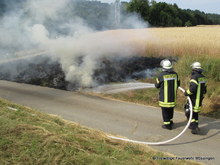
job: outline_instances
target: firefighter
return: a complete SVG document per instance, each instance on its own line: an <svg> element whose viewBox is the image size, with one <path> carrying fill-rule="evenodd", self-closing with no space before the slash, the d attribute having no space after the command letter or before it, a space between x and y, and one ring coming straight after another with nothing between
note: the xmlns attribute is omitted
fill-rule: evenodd
<svg viewBox="0 0 220 165"><path fill-rule="evenodd" d="M189 88L185 93L185 96L189 96L192 102L193 110L193 114L190 126L188 127L193 130L190 132L193 134L198 134L200 129L199 129L198 125L199 119L199 113L201 109L203 99L206 92L206 79L204 75L201 73L205 70L203 70L200 63L199 62L195 62L191 65L192 69L191 77L190 81ZM187 118L189 118L189 114L190 113L186 114Z"/></svg>
<svg viewBox="0 0 220 165"><path fill-rule="evenodd" d="M163 122L162 128L166 129L171 130L173 125L173 120L174 108L176 104L177 90L180 85L180 81L178 77L178 75L173 69L172 63L167 59L163 59L160 64L162 67L162 71L156 79L155 87L160 89L159 94L159 106L160 106L162 110L162 114Z"/></svg>

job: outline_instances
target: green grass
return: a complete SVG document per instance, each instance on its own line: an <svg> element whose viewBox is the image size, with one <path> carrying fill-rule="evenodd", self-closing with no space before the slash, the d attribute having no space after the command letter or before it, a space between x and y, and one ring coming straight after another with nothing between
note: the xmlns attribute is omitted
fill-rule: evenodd
<svg viewBox="0 0 220 165"><path fill-rule="evenodd" d="M203 69L206 70L202 73L207 77L207 93L203 102L202 114L206 115L207 116L216 118L220 119L220 68L220 59L207 56L201 56L201 57L189 55L190 56L185 56L180 58L174 67L175 71L179 74L181 81L181 85L184 89L188 89L190 76L191 72L191 68L190 66L193 62L198 61L202 64Z"/></svg>
<svg viewBox="0 0 220 165"><path fill-rule="evenodd" d="M4 100L0 99L0 165L25 164L54 164L52 165L61 164L71 164L78 165L82 164L107 165L115 164L120 165L150 164L172 165L179 164L181 165L196 164L195 162L178 160L154 160L153 157L175 157L174 155L170 155L159 152L156 151L147 146L131 144L132 143L125 143L110 139L103 132L87 128L75 123L66 121L59 117L45 114L22 106L16 105ZM9 108L10 107L17 109L16 111Z"/></svg>

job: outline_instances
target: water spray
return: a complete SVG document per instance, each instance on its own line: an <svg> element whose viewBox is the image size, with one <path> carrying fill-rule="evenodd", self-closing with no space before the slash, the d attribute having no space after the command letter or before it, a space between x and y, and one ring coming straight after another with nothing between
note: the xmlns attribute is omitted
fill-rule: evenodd
<svg viewBox="0 0 220 165"><path fill-rule="evenodd" d="M27 52L29 53L24 52L23 54L19 54L19 56L8 59L0 60L0 64L3 64L11 62L15 62L21 60L29 59L30 58L44 55L50 52L48 51L40 50L36 50L38 51L31 53Z"/></svg>
<svg viewBox="0 0 220 165"><path fill-rule="evenodd" d="M173 141L180 137L185 132L189 126L191 121L193 112L191 99L189 98L191 97L187 96L187 100L189 101L190 109L190 116L187 124L183 130L176 136L168 140L159 142L148 142L140 141L132 140L124 138L122 138L114 136L107 136L113 139L120 140L124 141L129 142L140 144L151 145L159 145L168 143ZM179 87L179 88L184 94L185 90L183 88Z"/></svg>

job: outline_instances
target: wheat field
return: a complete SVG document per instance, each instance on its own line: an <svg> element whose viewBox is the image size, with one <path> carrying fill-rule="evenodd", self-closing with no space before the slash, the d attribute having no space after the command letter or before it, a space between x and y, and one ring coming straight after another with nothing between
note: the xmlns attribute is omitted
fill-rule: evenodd
<svg viewBox="0 0 220 165"><path fill-rule="evenodd" d="M135 29L121 30L116 30L103 32L106 36L106 34L110 34L112 36L116 36L121 39L122 38L127 38L122 42L126 41L126 43L122 43L135 47L139 54L147 56L186 56L190 55L197 56L210 56L220 58L220 25L215 25L211 26L207 26L185 27L158 28Z"/></svg>
<svg viewBox="0 0 220 165"><path fill-rule="evenodd" d="M220 57L220 26L196 26L198 27L167 28L155 28L149 29L147 30L156 37L156 40L148 41L154 46L155 46L154 53L161 55L173 55L178 56L187 55L204 56Z"/></svg>

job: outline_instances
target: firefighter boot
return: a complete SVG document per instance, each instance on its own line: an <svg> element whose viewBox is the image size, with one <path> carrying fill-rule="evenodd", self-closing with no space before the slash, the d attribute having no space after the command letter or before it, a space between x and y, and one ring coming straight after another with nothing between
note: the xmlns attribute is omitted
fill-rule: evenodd
<svg viewBox="0 0 220 165"><path fill-rule="evenodd" d="M190 125L192 130L191 131L192 134L198 134L200 130L198 126L198 123L194 122L193 121Z"/></svg>
<svg viewBox="0 0 220 165"><path fill-rule="evenodd" d="M165 125L166 124L162 125L162 128L165 129L172 130L172 128L171 124L167 124Z"/></svg>
<svg viewBox="0 0 220 165"><path fill-rule="evenodd" d="M171 119L170 122L171 127L172 127L174 123Z"/></svg>
<svg viewBox="0 0 220 165"><path fill-rule="evenodd" d="M199 132L199 128L197 127L191 130L192 135L193 134L198 134Z"/></svg>

